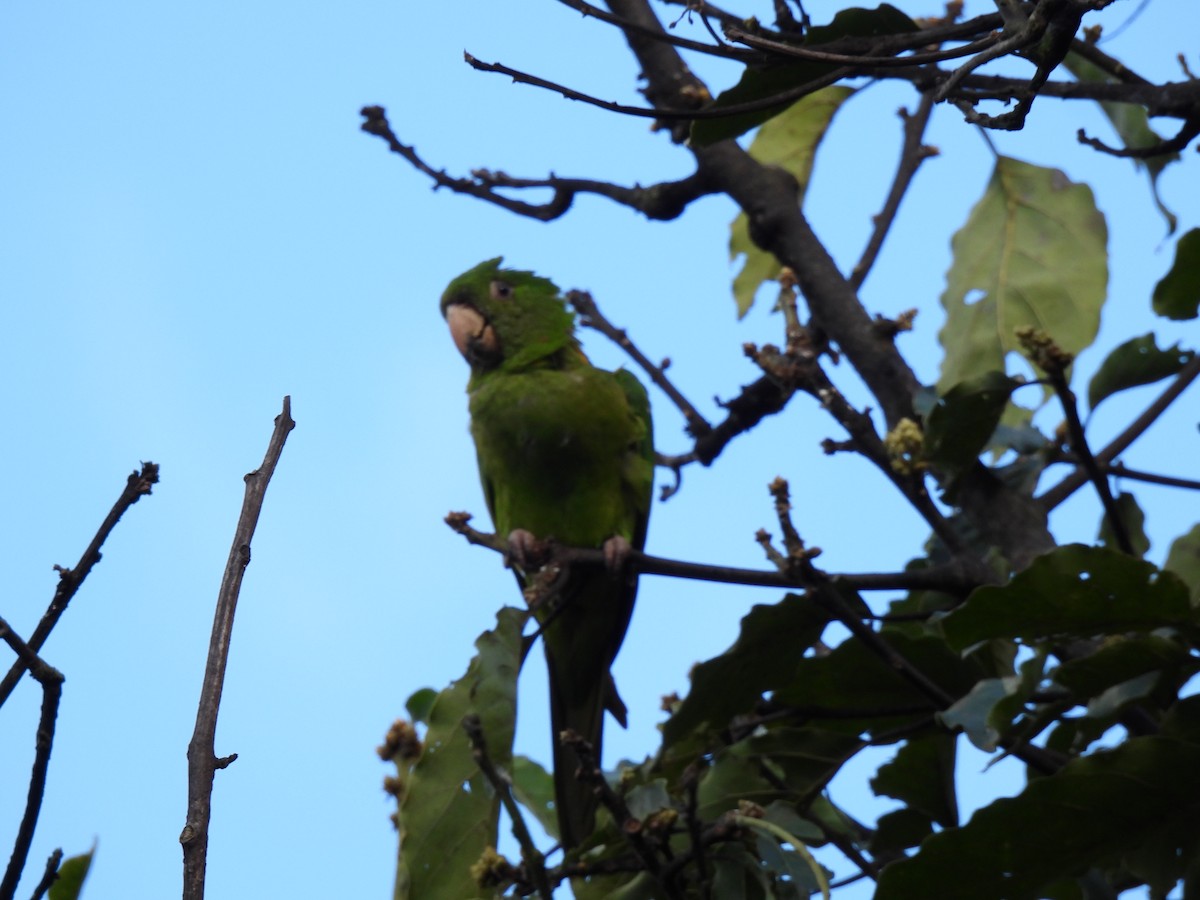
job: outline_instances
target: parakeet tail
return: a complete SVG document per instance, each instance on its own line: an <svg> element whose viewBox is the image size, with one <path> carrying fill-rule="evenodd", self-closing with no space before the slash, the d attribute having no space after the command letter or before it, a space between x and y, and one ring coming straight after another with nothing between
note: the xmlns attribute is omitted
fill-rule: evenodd
<svg viewBox="0 0 1200 900"><path fill-rule="evenodd" d="M550 710L554 746L553 751L555 798L561 842L565 850L576 846L593 833L595 826L595 815L598 804L594 779L578 777L580 762L574 749L563 744L559 736L566 730L572 730L590 744L597 764L601 761L605 709L610 693L616 695L610 678L600 681L586 698L577 698L573 704L562 689L563 683L556 675L556 662L547 653L550 676Z"/></svg>

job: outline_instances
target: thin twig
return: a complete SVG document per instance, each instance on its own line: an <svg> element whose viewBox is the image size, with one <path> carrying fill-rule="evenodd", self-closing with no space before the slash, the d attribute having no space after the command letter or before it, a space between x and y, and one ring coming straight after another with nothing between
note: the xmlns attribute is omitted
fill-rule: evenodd
<svg viewBox="0 0 1200 900"><path fill-rule="evenodd" d="M1132 422L1118 436L1095 455L1097 462L1102 464L1110 462L1132 445L1149 428L1200 374L1200 356L1195 356L1183 367L1164 391ZM1088 481L1088 474L1081 467L1036 498L1048 512L1063 502Z"/></svg>
<svg viewBox="0 0 1200 900"><path fill-rule="evenodd" d="M1107 477L1098 464L1088 444L1083 424L1079 416L1076 398L1067 381L1063 369L1054 367L1047 371L1050 383L1062 406L1067 426L1067 431L1072 449L1080 461L1080 466L1094 486L1104 508L1107 520L1118 548L1127 555L1135 555L1129 532L1112 492Z"/></svg>
<svg viewBox="0 0 1200 900"><path fill-rule="evenodd" d="M664 877L661 860L645 833L641 822L633 816L621 796L612 789L604 775L591 744L574 731L568 729L557 737L575 753L579 761L578 777L592 786L600 801L610 813L619 830L650 875L654 878L666 897L675 898L682 896L671 881Z"/></svg>
<svg viewBox="0 0 1200 900"><path fill-rule="evenodd" d="M685 417L688 433L697 438L709 433L713 428L666 376L663 366L656 365L647 358L630 339L625 329L616 328L600 311L592 296L586 291L571 290L567 292L566 299L580 315L582 325L599 331L623 349L646 373L650 378L672 401Z"/></svg>
<svg viewBox="0 0 1200 900"><path fill-rule="evenodd" d="M499 798L511 821L513 833L520 846L525 869L542 900L551 900L553 894L544 865L544 856L533 841L520 809L513 796L509 780L500 774L488 755L486 740L479 715L471 714L463 719L462 725L471 744L473 759Z"/></svg>
<svg viewBox="0 0 1200 900"><path fill-rule="evenodd" d="M839 67L794 87L766 97L742 103L694 108L635 107L605 100L511 67L501 63L486 63L466 52L465 60L478 71L508 76L515 82L545 89L559 94L569 100L577 101L609 111L634 117L649 118L666 121L675 120L686 121L706 119L718 119L782 107L855 74L849 67Z"/></svg>
<svg viewBox="0 0 1200 900"><path fill-rule="evenodd" d="M41 900L57 879L60 865L62 861L63 853L62 848L57 848L48 857L42 877L31 895L31 900Z"/></svg>
<svg viewBox="0 0 1200 900"><path fill-rule="evenodd" d="M159 479L159 466L151 462L143 462L140 472L136 470L129 476L125 487L75 566L67 569L55 566L59 573L59 582L53 598L27 643L35 654L39 653L46 640L83 582L101 558L101 547L126 510L144 496L149 495ZM20 656L0 683L0 706L6 701L25 670L25 665Z"/></svg>
<svg viewBox="0 0 1200 900"><path fill-rule="evenodd" d="M0 617L0 638L14 651L18 659L42 687L43 697L38 725L35 735L35 756L30 777L25 808L17 832L12 853L3 879L0 883L0 900L12 900L25 867L42 805L49 763L55 731L58 708L62 691L63 675L41 659L33 648L16 634L4 619Z"/></svg>
<svg viewBox="0 0 1200 900"><path fill-rule="evenodd" d="M250 561L251 542L258 522L267 489L289 433L295 426L291 413L290 396L285 396L262 465L246 475L244 500L217 599L212 632L194 732L188 747L188 804L186 821L180 836L184 860L183 900L202 900L204 895L209 824L211 816L211 797L216 769L224 768L236 759L236 754L220 758L215 755L215 733L235 613L244 572Z"/></svg>
<svg viewBox="0 0 1200 900"><path fill-rule="evenodd" d="M746 63L762 60L761 54L725 45L712 45L674 35L664 30L650 28L628 19L614 15L582 0L559 0L559 2L579 12L587 17L591 17L615 26L625 33L636 33L652 39L662 41L683 49Z"/></svg>
<svg viewBox="0 0 1200 900"><path fill-rule="evenodd" d="M1161 140L1149 146L1135 146L1113 147L1096 138L1088 136L1082 128L1077 130L1077 140L1083 144L1108 155L1120 158L1127 158L1137 160L1144 160L1156 157L1174 155L1184 150L1188 145L1200 132L1200 114L1184 120L1178 132L1173 137Z"/></svg>
<svg viewBox="0 0 1200 900"><path fill-rule="evenodd" d="M876 260L898 212L902 201L920 165L937 152L922 144L922 139L929 122L934 104L931 92L923 92L916 112L910 114L902 109L904 139L899 162L888 196L881 211L874 219L874 229L865 249L849 278L849 282L856 291L860 289Z"/></svg>
<svg viewBox="0 0 1200 900"><path fill-rule="evenodd" d="M1121 463L1110 464L1098 463L1100 469L1110 476L1166 486L1194 490L1200 490L1200 480L1169 476L1131 469Z"/></svg>
<svg viewBox="0 0 1200 900"><path fill-rule="evenodd" d="M771 40L739 27L726 26L725 32L729 39L777 56L793 58L814 62L855 67L912 67L961 58L990 48L1001 39L998 33L988 34L968 44L951 49L916 53L910 56L902 56L837 53L797 44Z"/></svg>

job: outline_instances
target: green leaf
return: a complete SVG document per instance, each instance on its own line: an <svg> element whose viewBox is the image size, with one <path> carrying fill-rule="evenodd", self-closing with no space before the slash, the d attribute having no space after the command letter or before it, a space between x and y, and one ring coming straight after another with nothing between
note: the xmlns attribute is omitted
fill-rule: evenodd
<svg viewBox="0 0 1200 900"><path fill-rule="evenodd" d="M668 792L666 779L659 778L636 787L625 796L626 805L634 819L642 820L655 813L671 807L672 803Z"/></svg>
<svg viewBox="0 0 1200 900"><path fill-rule="evenodd" d="M1174 262L1171 269L1156 286L1153 293L1153 309L1156 314L1174 320L1195 319L1200 312L1200 229L1192 229L1183 235L1177 243Z"/></svg>
<svg viewBox="0 0 1200 900"><path fill-rule="evenodd" d="M1128 636L1115 636L1090 655L1063 663L1051 674L1054 680L1071 691L1079 699L1087 699L1098 695L1110 688L1148 673L1177 667L1188 659L1187 651L1176 641L1156 634L1141 634Z"/></svg>
<svg viewBox="0 0 1200 900"><path fill-rule="evenodd" d="M420 689L412 694L405 703L405 707L414 722L421 723L427 723L432 706L438 695L437 691L429 687Z"/></svg>
<svg viewBox="0 0 1200 900"><path fill-rule="evenodd" d="M976 683L967 694L937 716L948 729L962 728L971 743L984 752L994 752L1002 735L994 719L997 709L1004 700L1017 693L1021 685L1020 679L1014 676L1000 678L987 678Z"/></svg>
<svg viewBox="0 0 1200 900"><path fill-rule="evenodd" d="M1012 391L1024 382L997 371L989 371L957 384L941 395L926 419L924 455L929 461L952 471L958 471L975 462L989 442L1008 404Z"/></svg>
<svg viewBox="0 0 1200 900"><path fill-rule="evenodd" d="M719 95L707 109L714 110L764 100L802 86L832 71L836 67L826 63L799 61L761 67L747 66L737 84ZM884 4L872 10L852 8L839 11L829 25L810 28L801 46L814 47L845 37L867 37L916 31L916 24L905 14L889 4ZM722 117L693 120L689 143L694 147L703 147L725 139L735 138L789 109L789 103L805 101L811 94L796 101L786 101L755 110Z"/></svg>
<svg viewBox="0 0 1200 900"><path fill-rule="evenodd" d="M1123 524L1130 541L1133 553L1139 559L1144 557L1151 545L1144 528L1145 517L1133 494L1121 493L1115 499L1119 521ZM1116 550L1120 549L1109 517L1106 513L1102 519L1098 537L1105 546Z"/></svg>
<svg viewBox="0 0 1200 900"><path fill-rule="evenodd" d="M941 300L948 316L939 338L946 352L938 385L943 390L989 371L1005 369L1005 354L1018 348L1014 330L1028 325L1048 333L1063 350L1076 354L1091 344L1096 335L1107 283L1107 228L1089 187L1070 182L1062 172L1000 156L987 189L952 242L953 260Z"/></svg>
<svg viewBox="0 0 1200 900"><path fill-rule="evenodd" d="M773 701L778 704L816 710L835 709L843 717L861 709L863 719L842 719L839 724L847 729L886 730L927 717L934 709L932 702L907 679L857 639L848 639L824 656L806 657L798 662L790 685L774 693ZM915 636L901 631L890 631L880 635L895 653L950 694L960 696L967 692L980 676L977 667L952 652L941 638L929 635Z"/></svg>
<svg viewBox="0 0 1200 900"><path fill-rule="evenodd" d="M522 629L530 613L506 607L498 613L496 630L483 633L475 643L477 651L464 676L439 693L430 708L422 753L409 770L399 773L406 783L399 809L400 852L395 891L396 899L463 900L481 895L469 871L487 846L496 846L500 800L478 769L462 721L469 714L479 715L491 760L500 771L509 769L516 709L516 683L521 659Z"/></svg>
<svg viewBox="0 0 1200 900"><path fill-rule="evenodd" d="M1111 550L1074 544L1063 546L1036 559L1026 570L1018 574L1005 586L985 586L973 592L963 604L939 621L950 646L961 650L993 637L1032 641L1044 638L1090 637L1174 626L1193 629L1198 615L1191 609L1185 585L1171 573L1159 571L1155 566Z"/></svg>
<svg viewBox="0 0 1200 900"><path fill-rule="evenodd" d="M56 879L50 887L48 893L49 900L78 900L96 850L96 844L89 852L66 859L58 869Z"/></svg>
<svg viewBox="0 0 1200 900"><path fill-rule="evenodd" d="M902 808L885 814L878 820L875 831L870 840L869 848L874 856L892 855L899 851L914 847L932 833L932 821L929 816L913 808Z"/></svg>
<svg viewBox="0 0 1200 900"><path fill-rule="evenodd" d="M1152 332L1141 337L1132 339L1115 348L1104 361L1089 383L1088 394L1089 407L1094 410L1102 400L1120 391L1137 386L1150 384L1178 373L1195 354L1190 350L1180 350L1178 342L1168 349L1159 350Z"/></svg>
<svg viewBox="0 0 1200 900"><path fill-rule="evenodd" d="M932 885L953 885L955 900L987 900L1038 897L1041 887L1109 862L1114 854L1135 851L1155 838L1153 830L1170 824L1194 822L1200 813L1200 780L1194 777L1200 766L1200 745L1164 736L1132 738L1116 749L1073 760L1056 774L1032 780L1017 797L1000 799L977 812L966 825L939 832L926 839L914 856L885 867L875 895L876 900L928 899Z"/></svg>
<svg viewBox="0 0 1200 900"><path fill-rule="evenodd" d="M801 99L763 127L756 136L749 150L750 155L763 164L782 167L795 178L798 186L797 202L802 203L814 163L817 148L836 112L854 90L837 86L824 89ZM730 257L733 262L744 255L745 262L732 283L739 318L743 317L752 306L756 293L764 282L777 279L782 266L772 254L759 248L751 239L749 232L749 218L741 211L730 225Z"/></svg>
<svg viewBox="0 0 1200 900"><path fill-rule="evenodd" d="M694 667L691 674L691 691L663 727L663 743L666 750L692 733L716 731L726 728L733 717L750 711L767 691L786 685L794 673L798 657L818 640L831 616L809 599L796 594L789 594L777 605L755 605L742 620L738 639L725 653Z"/></svg>
<svg viewBox="0 0 1200 900"><path fill-rule="evenodd" d="M558 831L557 815L554 808L554 789L553 776L538 763L522 755L515 755L512 760L511 771L514 795L521 805L531 812L543 829L553 837L557 837Z"/></svg>
<svg viewBox="0 0 1200 900"><path fill-rule="evenodd" d="M958 812L954 778L957 741L957 735L939 732L908 739L891 761L882 765L869 784L876 795L892 797L904 803L910 808L946 827L958 825Z"/></svg>
<svg viewBox="0 0 1200 900"><path fill-rule="evenodd" d="M1162 142L1162 138L1150 127L1146 108L1135 104L1100 101L1099 105L1114 127L1125 148L1140 149L1156 146ZM1158 177L1166 166L1179 160L1179 153L1168 153L1146 159L1132 158L1136 168L1145 168L1149 176L1152 197L1168 225L1168 233L1173 233L1177 225L1177 216L1162 203L1157 187ZM1063 65L1082 82L1105 83L1119 83L1117 79L1105 72L1093 63L1074 53L1067 53Z"/></svg>
<svg viewBox="0 0 1200 900"><path fill-rule="evenodd" d="M1189 588L1192 603L1200 605L1200 524L1196 524L1188 533L1177 538L1172 544L1165 563L1164 568L1178 575Z"/></svg>

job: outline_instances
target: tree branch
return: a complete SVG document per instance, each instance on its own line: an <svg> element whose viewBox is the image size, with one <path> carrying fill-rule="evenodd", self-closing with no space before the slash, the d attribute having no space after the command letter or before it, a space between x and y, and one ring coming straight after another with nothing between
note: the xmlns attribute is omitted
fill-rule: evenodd
<svg viewBox="0 0 1200 900"><path fill-rule="evenodd" d="M909 113L903 109L899 112L903 120L904 139L899 162L888 196L881 211L874 219L874 229L860 259L852 271L849 282L856 291L860 289L875 262L898 212L901 203L920 165L938 151L922 145L922 139L930 119L934 103L931 92L922 93L916 113Z"/></svg>
<svg viewBox="0 0 1200 900"><path fill-rule="evenodd" d="M42 686L43 696L38 726L35 735L35 755L28 787L25 809L18 827L13 850L3 879L0 883L0 900L12 900L25 867L42 805L48 769L55 731L58 708L62 691L63 675L40 658L32 647L18 636L4 619L0 617L0 637L16 654L20 662Z"/></svg>
<svg viewBox="0 0 1200 900"><path fill-rule="evenodd" d="M574 307L581 317L581 324L599 331L623 349L646 373L653 383L667 395L685 417L688 432L695 437L700 437L710 432L713 428L665 375L665 366L655 365L633 344L626 331L613 326L601 312L589 292L573 290L567 292L566 299Z"/></svg>
<svg viewBox="0 0 1200 900"><path fill-rule="evenodd" d="M509 779L501 775L489 757L481 721L478 715L470 714L464 718L462 724L472 748L472 757L500 800L511 821L513 833L521 849L524 868L542 900L552 900L553 892L550 886L544 864L544 857L535 844L527 827L520 809L513 796Z"/></svg>
<svg viewBox="0 0 1200 900"><path fill-rule="evenodd" d="M652 220L670 220L679 216L692 201L713 192L698 173L679 181L656 184L646 188L637 185L631 188L594 180L551 177L543 179L514 178L503 173L480 169L473 171L470 178L453 177L425 162L412 147L401 143L392 130L382 106L367 106L360 111L364 119L361 130L384 140L391 151L401 156L415 168L433 180L435 188L444 188L488 202L514 213L542 221L551 221L564 215L570 208L576 195L584 193L599 195L636 210ZM553 198L545 204L532 204L497 193L497 188L537 189L546 188L553 191Z"/></svg>
<svg viewBox="0 0 1200 900"><path fill-rule="evenodd" d="M288 435L296 425L291 416L290 396L285 396L281 413L275 419L275 425L262 465L244 477L246 486L244 500L218 595L205 673L202 685L194 733L188 747L188 804L186 821L180 836L184 860L183 900L203 900L205 884L209 824L211 816L211 797L216 770L224 768L236 759L236 754L221 758L215 756L215 733L236 608L244 572L250 561L250 549L268 486L280 457Z"/></svg>
<svg viewBox="0 0 1200 900"><path fill-rule="evenodd" d="M159 479L159 466L151 462L143 462L141 472L135 471L129 476L125 487L74 568L55 567L59 574L59 583L53 598L28 641L28 645L34 654L38 653L70 602L92 569L101 559L101 547L126 510L142 497L151 493L152 487ZM0 683L0 706L6 701L26 668L23 658L19 657Z"/></svg>
<svg viewBox="0 0 1200 900"><path fill-rule="evenodd" d="M1135 442L1167 409L1200 374L1200 356L1195 356L1179 371L1169 386L1127 427L1095 456L1098 463L1105 464L1109 463ZM1057 484L1046 491L1037 498L1038 503L1048 512L1063 502L1088 481L1088 473L1080 467Z"/></svg>
<svg viewBox="0 0 1200 900"><path fill-rule="evenodd" d="M644 575L655 575L719 583L782 589L812 587L812 582L797 574L785 574L776 570L760 570L695 563L653 556L632 548L627 559L630 569ZM825 577L853 589L863 591L892 591L933 590L963 597L981 584L963 564L952 563L928 569L890 573L858 573L830 574ZM545 558L532 561L543 567L551 563L557 566L581 565L602 567L606 565L603 549L566 547L550 540L546 542ZM446 524L473 545L484 547L503 556L508 550L503 536L479 531L469 525L471 513L453 512L446 516Z"/></svg>

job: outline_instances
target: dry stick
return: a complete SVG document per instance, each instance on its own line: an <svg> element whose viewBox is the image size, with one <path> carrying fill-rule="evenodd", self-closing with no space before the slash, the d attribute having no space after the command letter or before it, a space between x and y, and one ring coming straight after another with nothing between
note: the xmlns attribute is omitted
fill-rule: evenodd
<svg viewBox="0 0 1200 900"><path fill-rule="evenodd" d="M481 772L489 782L511 820L513 833L520 847L526 873L543 900L552 900L553 892L550 886L544 864L544 856L537 847L527 827L519 807L512 794L510 781L498 771L488 755L486 740L480 717L474 713L463 718L462 725L471 744L472 756Z"/></svg>
<svg viewBox="0 0 1200 900"><path fill-rule="evenodd" d="M1173 381L1121 434L1095 455L1096 461L1100 463L1109 463L1126 449L1147 430L1200 374L1200 356L1196 356L1186 364ZM1088 473L1082 468L1078 468L1072 473L1037 498L1048 512L1063 502L1088 481Z"/></svg>
<svg viewBox="0 0 1200 900"><path fill-rule="evenodd" d="M1111 464L1099 463L1101 470L1114 477L1178 488L1194 490L1200 490L1200 480L1188 479L1131 469L1120 463Z"/></svg>
<svg viewBox="0 0 1200 900"><path fill-rule="evenodd" d="M180 837L184 859L183 900L202 900L204 895L208 830L211 813L211 800L215 771L227 766L236 759L236 754L222 758L215 757L215 732L235 612L244 571L250 560L250 545L261 510L266 490L279 459L288 434L296 425L291 416L290 396L285 396L261 467L245 476L246 489L243 505L219 592L194 733L188 748L188 805L186 822Z"/></svg>
<svg viewBox="0 0 1200 900"><path fill-rule="evenodd" d="M159 480L159 466L151 462L143 462L141 472L135 471L128 477L126 486L74 568L55 567L60 574L59 581L54 597L28 641L28 645L35 655L39 652L72 598L97 562L101 559L101 547L125 511L142 497L151 493L152 487ZM0 683L0 706L6 701L27 667L20 656Z"/></svg>
<svg viewBox="0 0 1200 900"><path fill-rule="evenodd" d="M581 323L602 333L626 352L646 373L657 387L663 390L685 417L689 433L694 437L700 437L710 432L713 428L665 375L664 367L653 364L633 343L626 331L615 326L601 313L589 292L572 290L567 292L566 299L581 316Z"/></svg>
<svg viewBox="0 0 1200 900"><path fill-rule="evenodd" d="M574 751L579 761L578 778L592 786L601 803L610 813L619 830L648 873L655 881L665 896L669 898L678 898L682 895L671 879L665 877L663 866L654 847L644 833L642 824L630 811L624 800L609 784L600 766L592 745L571 729L567 729L556 738Z"/></svg>
<svg viewBox="0 0 1200 900"><path fill-rule="evenodd" d="M25 810L18 829L11 857L0 888L0 900L12 900L25 867L41 808L52 747L63 680L62 674L42 660L32 648L15 633L4 619L0 617L0 636L14 651L24 666L43 687L43 698L35 742L35 757L30 777Z"/></svg>
<svg viewBox="0 0 1200 900"><path fill-rule="evenodd" d="M57 879L60 865L62 861L63 853L62 849L58 848L48 857L42 878L31 895L31 900L40 900Z"/></svg>
<svg viewBox="0 0 1200 900"><path fill-rule="evenodd" d="M900 159L889 194L880 213L875 217L873 232L861 257L850 275L849 282L856 291L860 289L875 262L894 221L902 201L920 165L935 152L922 144L922 139L929 122L934 104L932 92L926 91L922 95L916 112L911 114L902 109L904 139Z"/></svg>
<svg viewBox="0 0 1200 900"><path fill-rule="evenodd" d="M1063 409L1072 447L1089 479L1093 484L1100 499L1118 548L1127 555L1135 555L1128 529L1112 494L1107 477L1098 464L1088 444L1083 424L1079 416L1076 398L1068 383L1062 369L1056 368L1047 372L1050 383L1056 394Z"/></svg>

